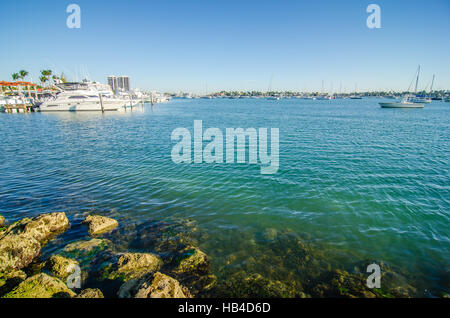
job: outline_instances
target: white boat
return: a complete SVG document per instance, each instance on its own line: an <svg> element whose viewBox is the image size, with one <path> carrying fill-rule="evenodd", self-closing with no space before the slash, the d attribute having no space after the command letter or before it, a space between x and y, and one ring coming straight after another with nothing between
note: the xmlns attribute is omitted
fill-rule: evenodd
<svg viewBox="0 0 450 318"><path fill-rule="evenodd" d="M424 102L420 102L416 99L417 100L413 101L415 99L410 99L408 95L407 95L399 102L381 102L379 103L382 109L383 108L424 108L425 104ZM417 91L417 87L419 79L420 69L420 64L416 73L417 73L415 88L415 93L414 91L415 95ZM409 88L408 86L408 92L411 86L411 84Z"/></svg>
<svg viewBox="0 0 450 318"><path fill-rule="evenodd" d="M382 108L424 108L424 103L409 102L408 97L405 97L402 101L398 102L381 102L379 103Z"/></svg>
<svg viewBox="0 0 450 318"><path fill-rule="evenodd" d="M42 103L39 107L41 112L70 111L117 111L121 109L129 103L127 100L114 97L112 91L106 90L99 90L96 86L89 82L84 82L78 83L61 83L56 86L61 90L55 97Z"/></svg>

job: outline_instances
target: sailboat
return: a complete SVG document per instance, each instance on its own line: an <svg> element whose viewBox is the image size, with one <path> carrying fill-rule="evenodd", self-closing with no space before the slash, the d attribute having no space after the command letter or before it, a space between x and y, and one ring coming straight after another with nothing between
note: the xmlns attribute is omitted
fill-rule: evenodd
<svg viewBox="0 0 450 318"><path fill-rule="evenodd" d="M381 102L379 103L382 109L383 108L424 108L425 104L426 103L416 102L410 101L409 95L407 95L403 97L403 99L399 102ZM414 94L416 94L417 90L418 83L420 71L420 64L417 71L416 83L415 86L415 90ZM409 87L408 90L409 92Z"/></svg>
<svg viewBox="0 0 450 318"><path fill-rule="evenodd" d="M410 100L410 101L416 103L425 103L427 104L432 102L432 100L430 97L426 96L417 96L417 95ZM432 91L435 78L435 75L433 75L433 76L430 89L430 96L432 93Z"/></svg>

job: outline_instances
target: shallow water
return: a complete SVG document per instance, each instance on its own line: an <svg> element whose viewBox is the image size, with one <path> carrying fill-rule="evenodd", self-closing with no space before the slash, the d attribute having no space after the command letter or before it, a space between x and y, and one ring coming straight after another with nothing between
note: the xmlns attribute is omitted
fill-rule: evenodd
<svg viewBox="0 0 450 318"><path fill-rule="evenodd" d="M293 233L325 256L324 268L352 268L354 263L368 259L386 263L400 270L407 283L417 288L418 294L431 295L449 290L450 239L449 235L450 191L449 157L450 149L450 103L434 102L423 109L381 109L375 97L359 100L310 101L297 99L275 101L252 99L175 100L170 103L135 109L132 113L0 114L0 133L2 137L0 148L0 211L9 221L50 211L65 211L76 225L83 212L95 212L117 218L122 226L164 219L193 218L199 229L196 239L199 245L212 259L213 270L222 280L230 271L242 269L277 279L302 278L285 233ZM261 175L259 165L237 164L174 164L171 159L171 131L180 126L193 130L193 121L203 119L203 127L234 128L263 127L280 129L280 166L277 174ZM84 227L76 226L60 240L60 245L86 236Z"/></svg>

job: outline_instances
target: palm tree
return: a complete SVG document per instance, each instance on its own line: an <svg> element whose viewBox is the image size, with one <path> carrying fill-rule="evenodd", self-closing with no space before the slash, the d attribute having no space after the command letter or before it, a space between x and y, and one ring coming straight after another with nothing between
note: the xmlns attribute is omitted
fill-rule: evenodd
<svg viewBox="0 0 450 318"><path fill-rule="evenodd" d="M26 77L29 75L29 72L25 70L20 70L19 73L20 77L22 80L22 82L25 78Z"/></svg>
<svg viewBox="0 0 450 318"><path fill-rule="evenodd" d="M20 77L21 76L17 73L13 73L11 76L14 81L17 81Z"/></svg>
<svg viewBox="0 0 450 318"><path fill-rule="evenodd" d="M41 77L40 75L40 80L42 84L42 87L48 80L48 78L46 76L42 75Z"/></svg>

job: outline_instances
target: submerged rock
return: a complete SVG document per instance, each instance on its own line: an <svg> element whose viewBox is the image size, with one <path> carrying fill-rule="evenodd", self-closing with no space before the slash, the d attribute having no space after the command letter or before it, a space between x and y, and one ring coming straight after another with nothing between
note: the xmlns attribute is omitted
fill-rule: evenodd
<svg viewBox="0 0 450 318"><path fill-rule="evenodd" d="M314 296L321 297L334 297L357 298L374 298L378 296L370 289L366 285L366 280L361 276L349 273L343 270L335 270L325 274L321 279L321 282L316 285L313 289Z"/></svg>
<svg viewBox="0 0 450 318"><path fill-rule="evenodd" d="M21 283L10 292L5 295L4 298L65 298L74 297L76 294L72 291L60 280L43 273L28 278Z"/></svg>
<svg viewBox="0 0 450 318"><path fill-rule="evenodd" d="M303 298L308 296L303 293L301 285L297 282L292 282L292 284L287 284L283 282L266 278L259 274L248 274L242 271L230 275L228 279L220 283L213 291L213 295L220 297L256 298Z"/></svg>
<svg viewBox="0 0 450 318"><path fill-rule="evenodd" d="M176 260L177 264L175 272L180 273L195 273L200 274L209 272L210 266L210 262L208 256L197 247L187 247L181 251L179 256Z"/></svg>
<svg viewBox="0 0 450 318"><path fill-rule="evenodd" d="M162 260L156 255L148 253L126 253L119 257L118 264L118 272L133 276L141 276L150 272L155 272L160 269L163 264Z"/></svg>
<svg viewBox="0 0 450 318"><path fill-rule="evenodd" d="M75 270L75 266L78 266L79 263L75 260L63 257L64 256L58 255L52 255L47 261L45 266L48 271L53 275L63 280L66 280L68 276L72 274Z"/></svg>
<svg viewBox="0 0 450 318"><path fill-rule="evenodd" d="M88 288L83 290L74 298L104 298L104 296L100 289L96 288Z"/></svg>
<svg viewBox="0 0 450 318"><path fill-rule="evenodd" d="M109 232L116 228L118 226L118 222L115 220L107 217L96 215L91 215L86 218L82 223L88 225L88 230L90 235L97 235Z"/></svg>
<svg viewBox="0 0 450 318"><path fill-rule="evenodd" d="M186 298L190 296L188 290L180 285L180 283L175 279L159 272L157 272L153 275L147 275L138 280L133 280L126 283L121 287L118 294L120 298L127 298L131 297L136 298Z"/></svg>
<svg viewBox="0 0 450 318"><path fill-rule="evenodd" d="M80 261L92 260L101 252L111 249L112 244L109 240L103 239L92 239L90 240L83 240L72 243L65 246L63 250L63 254L76 259Z"/></svg>
<svg viewBox="0 0 450 318"><path fill-rule="evenodd" d="M156 255L148 253L126 253L118 257L117 261L112 262L106 266L100 271L102 279L114 280L118 280L122 282L125 282L131 279L139 278L147 274L156 272L162 267L163 263L161 259Z"/></svg>

